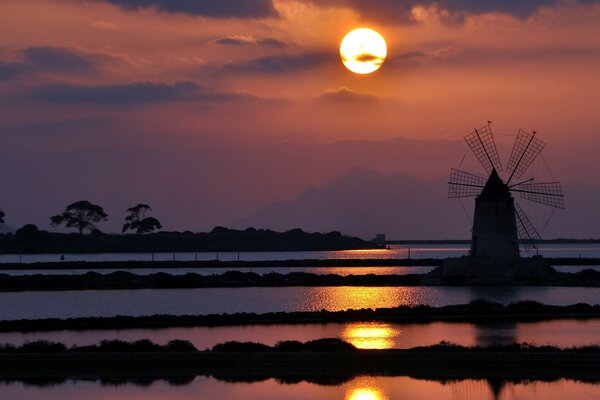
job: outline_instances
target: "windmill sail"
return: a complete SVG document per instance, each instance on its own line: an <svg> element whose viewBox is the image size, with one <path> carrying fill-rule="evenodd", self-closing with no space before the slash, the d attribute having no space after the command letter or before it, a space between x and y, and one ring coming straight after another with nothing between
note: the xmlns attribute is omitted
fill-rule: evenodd
<svg viewBox="0 0 600 400"><path fill-rule="evenodd" d="M513 177L520 178L537 157L546 145L546 144L535 137L535 133L529 133L520 129L513 147L507 168L507 172L511 175L506 183L509 184Z"/></svg>
<svg viewBox="0 0 600 400"><path fill-rule="evenodd" d="M489 174L495 169L498 173L502 171L502 167L500 159L491 129L489 124L480 129L476 129L472 134L466 135L464 139L480 163Z"/></svg>
<svg viewBox="0 0 600 400"><path fill-rule="evenodd" d="M448 182L449 186L448 197L450 198L471 197L479 195L484 186L486 181L485 178L461 170L451 169L451 174Z"/></svg>
<svg viewBox="0 0 600 400"><path fill-rule="evenodd" d="M525 250L529 251L537 249L537 244L541 239L541 237L523 210L517 202L514 202L516 222L517 224L517 230L518 236Z"/></svg>
<svg viewBox="0 0 600 400"><path fill-rule="evenodd" d="M512 191L520 193L520 197L524 199L556 208L563 209L565 208L564 203L564 196L562 193L560 182L545 182L541 183L524 183L510 189Z"/></svg>

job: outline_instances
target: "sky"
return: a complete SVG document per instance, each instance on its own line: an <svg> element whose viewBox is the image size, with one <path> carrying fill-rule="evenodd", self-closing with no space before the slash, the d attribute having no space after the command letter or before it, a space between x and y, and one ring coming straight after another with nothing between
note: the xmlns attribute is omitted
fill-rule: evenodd
<svg viewBox="0 0 600 400"><path fill-rule="evenodd" d="M202 231L217 225L231 226L273 204L297 199L310 188L327 185L359 166L381 174L405 173L423 180L440 180L460 161L465 148L461 138L491 119L494 131L508 142L518 129L536 130L549 145L544 154L554 176L566 184L600 185L598 150L600 87L600 1L403 0L220 0L3 0L0 4L0 206L6 213L6 222L15 228L29 222L50 230L49 217L62 211L68 203L85 199L102 205L111 218L99 227L106 232L119 231L126 209L140 202L150 204L165 229ZM368 75L357 75L344 68L339 56L339 44L346 33L361 26L379 31L388 43L388 56L380 70ZM367 234L394 230L384 222ZM574 227L565 227L565 235L584 235Z"/></svg>

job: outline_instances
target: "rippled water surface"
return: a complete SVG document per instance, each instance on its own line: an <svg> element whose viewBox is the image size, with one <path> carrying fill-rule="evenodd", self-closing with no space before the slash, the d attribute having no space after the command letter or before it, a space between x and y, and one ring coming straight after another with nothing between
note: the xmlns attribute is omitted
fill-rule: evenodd
<svg viewBox="0 0 600 400"><path fill-rule="evenodd" d="M481 298L506 304L523 300L533 300L547 304L564 305L582 302L597 305L600 301L600 288L587 287L419 287L304 287L167 289L80 291L0 292L0 319L20 319L58 317L62 318L84 316L145 315L160 314L203 314L245 312L300 311L339 310L425 304L436 306L467 303L472 300Z"/></svg>

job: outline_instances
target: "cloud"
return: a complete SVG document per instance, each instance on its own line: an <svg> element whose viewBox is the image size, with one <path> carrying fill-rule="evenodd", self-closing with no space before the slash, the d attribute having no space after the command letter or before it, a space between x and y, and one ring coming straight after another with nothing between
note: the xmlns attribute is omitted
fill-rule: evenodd
<svg viewBox="0 0 600 400"><path fill-rule="evenodd" d="M224 45L241 46L252 45L256 44L255 38L244 36L227 36L214 40L213 43Z"/></svg>
<svg viewBox="0 0 600 400"><path fill-rule="evenodd" d="M372 54L370 53L362 53L357 55L354 58L355 61L364 62L371 62L378 61L379 66L383 62L383 58Z"/></svg>
<svg viewBox="0 0 600 400"><path fill-rule="evenodd" d="M194 82L185 81L172 84L143 82L98 86L77 85L64 83L43 85L34 89L26 95L27 99L42 102L84 104L133 106L151 103L181 101L225 101L258 99L249 93L212 91L201 85Z"/></svg>
<svg viewBox="0 0 600 400"><path fill-rule="evenodd" d="M9 80L20 76L24 74L28 71L28 66L22 63L8 62L0 62L0 82Z"/></svg>
<svg viewBox="0 0 600 400"><path fill-rule="evenodd" d="M111 31L116 31L120 30L119 26L111 22L107 21L95 21L90 24L91 27L102 30Z"/></svg>
<svg viewBox="0 0 600 400"><path fill-rule="evenodd" d="M93 56L85 55L67 48L55 47L31 47L23 50L23 56L26 63L38 70L69 73L87 73L93 71L95 67Z"/></svg>
<svg viewBox="0 0 600 400"><path fill-rule="evenodd" d="M258 45L268 47L279 48L283 48L289 44L285 42L274 38L269 37L257 39L247 36L227 36L215 40L212 42L221 45L244 46L254 46Z"/></svg>
<svg viewBox="0 0 600 400"><path fill-rule="evenodd" d="M350 103L373 103L378 101L378 97L373 94L364 92L360 92L349 89L345 87L340 88L326 91L318 95L317 99L321 101L327 102Z"/></svg>
<svg viewBox="0 0 600 400"><path fill-rule="evenodd" d="M267 38L262 38L257 40L257 44L276 48L282 48L288 45L288 43L274 38L266 37Z"/></svg>
<svg viewBox="0 0 600 400"><path fill-rule="evenodd" d="M243 73L256 73L260 74L277 73L283 73L319 67L332 60L332 55L327 53L306 53L308 54L290 55L266 56L253 59L236 62L231 62L222 66L223 70L228 72Z"/></svg>
<svg viewBox="0 0 600 400"><path fill-rule="evenodd" d="M476 14L492 12L499 12L522 18L528 17L542 7L565 3L561 0L472 0L381 0L375 1L353 0L304 0L322 6L329 6L348 7L358 12L365 18L380 21L391 22L416 21L412 8L419 7L436 7L450 12L439 16L448 22L459 22L465 14ZM579 0L578 3L587 4L598 4L598 0Z"/></svg>
<svg viewBox="0 0 600 400"><path fill-rule="evenodd" d="M79 50L63 47L57 47L41 46L39 47L30 47L22 49L18 53L21 60L18 62L12 62L0 61L0 81L4 81L41 72L47 73L68 74L70 75L75 74L82 75L96 72L99 67L105 64L113 64L123 62L117 58L107 54L83 52Z"/></svg>
<svg viewBox="0 0 600 400"><path fill-rule="evenodd" d="M152 8L160 12L171 13L176 13L217 18L260 18L275 17L278 15L274 6L271 0L95 0L115 5L126 10L136 10Z"/></svg>

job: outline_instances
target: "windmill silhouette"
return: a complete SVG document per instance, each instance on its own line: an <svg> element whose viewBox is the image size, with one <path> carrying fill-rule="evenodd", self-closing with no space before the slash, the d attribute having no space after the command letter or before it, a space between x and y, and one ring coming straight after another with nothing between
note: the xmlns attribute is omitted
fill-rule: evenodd
<svg viewBox="0 0 600 400"><path fill-rule="evenodd" d="M452 169L448 183L448 198L475 197L475 210L473 220L471 247L471 258L516 259L520 257L519 242L526 251L535 250L541 237L521 207L512 195L517 193L521 199L558 209L564 209L564 196L559 182L535 182L535 178L522 179L523 176L547 144L539 140L535 131L530 133L520 129L518 133L505 171L504 172L491 127L489 120L488 124L464 137L465 141L487 174L488 178L457 169ZM501 173L506 177L503 181Z"/></svg>

